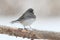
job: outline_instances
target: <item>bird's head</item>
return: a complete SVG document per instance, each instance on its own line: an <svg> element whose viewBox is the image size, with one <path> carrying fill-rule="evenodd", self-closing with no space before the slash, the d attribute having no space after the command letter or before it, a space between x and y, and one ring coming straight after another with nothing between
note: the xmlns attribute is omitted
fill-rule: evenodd
<svg viewBox="0 0 60 40"><path fill-rule="evenodd" d="M29 12L33 12L33 9L31 8L28 9Z"/></svg>

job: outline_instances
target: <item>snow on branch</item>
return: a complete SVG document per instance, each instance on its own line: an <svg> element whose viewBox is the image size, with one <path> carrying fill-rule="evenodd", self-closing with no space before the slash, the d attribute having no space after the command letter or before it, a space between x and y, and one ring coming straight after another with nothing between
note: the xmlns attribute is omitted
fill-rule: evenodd
<svg viewBox="0 0 60 40"><path fill-rule="evenodd" d="M28 30L24 30L21 28L14 28L7 26L1 26L0 24L0 34L6 34L12 36L20 37L27 38L31 38L31 40L36 39L47 39L52 40L52 39L56 40L60 40L60 33L54 32L49 31L51 32L48 31L43 31L32 29L34 30L30 30L26 29Z"/></svg>

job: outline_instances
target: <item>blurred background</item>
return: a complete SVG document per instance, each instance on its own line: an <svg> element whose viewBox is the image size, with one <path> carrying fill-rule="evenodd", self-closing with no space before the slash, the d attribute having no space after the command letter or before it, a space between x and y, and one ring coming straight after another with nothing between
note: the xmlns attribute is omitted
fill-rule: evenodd
<svg viewBox="0 0 60 40"><path fill-rule="evenodd" d="M18 23L12 24L10 23L11 21L18 19L27 9L32 8L34 9L34 12L37 18L36 18L36 21L31 26L33 29L44 30L45 31L46 30L46 31L54 31L54 32L60 32L60 0L0 0L0 25L12 26L11 27L18 27L18 28L23 28L23 25L20 24ZM5 39L5 37L7 38L6 36L5 37L4 36L3 37L1 35L0 38L1 40L4 40ZM9 38L8 40L10 39L10 40L15 40L14 38L12 39L10 37L8 37ZM17 38L16 40L20 38ZM21 40L24 40L24 39L21 39ZM28 27L28 26L27 26ZM4 39L3 38L4 38ZM7 40L7 39L6 39Z"/></svg>

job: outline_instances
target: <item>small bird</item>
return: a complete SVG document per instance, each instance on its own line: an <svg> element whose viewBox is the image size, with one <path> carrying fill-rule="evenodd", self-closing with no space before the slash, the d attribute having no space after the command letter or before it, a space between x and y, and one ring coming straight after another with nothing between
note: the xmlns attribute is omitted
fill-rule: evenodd
<svg viewBox="0 0 60 40"><path fill-rule="evenodd" d="M16 20L11 22L12 23L18 22L22 24L24 27L24 29L26 29L25 26L30 26L31 29L31 26L30 25L36 20L36 16L33 11L35 11L31 8L29 8L21 17Z"/></svg>

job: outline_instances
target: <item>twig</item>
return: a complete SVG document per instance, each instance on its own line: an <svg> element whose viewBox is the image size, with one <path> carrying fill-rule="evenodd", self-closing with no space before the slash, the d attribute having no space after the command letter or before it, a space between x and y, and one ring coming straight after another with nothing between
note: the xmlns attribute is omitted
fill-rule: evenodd
<svg viewBox="0 0 60 40"><path fill-rule="evenodd" d="M24 30L21 28L12 28L8 26L0 26L0 34L6 34L12 36L20 37L27 38L31 38L31 40L36 39L51 39L52 40L52 39L56 40L60 40L60 33L53 32L43 31L32 29L34 30Z"/></svg>

